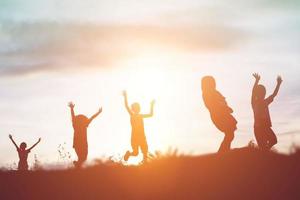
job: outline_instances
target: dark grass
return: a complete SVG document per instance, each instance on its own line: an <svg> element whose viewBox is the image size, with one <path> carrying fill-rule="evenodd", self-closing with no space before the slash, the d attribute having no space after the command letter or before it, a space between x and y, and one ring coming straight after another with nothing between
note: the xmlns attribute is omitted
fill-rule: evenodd
<svg viewBox="0 0 300 200"><path fill-rule="evenodd" d="M195 157L183 156L178 157L174 156L161 158L153 161L147 165L135 167L128 167L117 164L101 164L81 170L39 171L35 171L24 173L14 171L0 172L0 199L28 199L32 200L37 199L49 199L53 200L60 199L76 200L93 199L147 200L174 199L190 200L209 199L300 199L300 156L298 151L291 155L284 155L272 152L262 152L254 148L242 148L223 155L212 154Z"/></svg>

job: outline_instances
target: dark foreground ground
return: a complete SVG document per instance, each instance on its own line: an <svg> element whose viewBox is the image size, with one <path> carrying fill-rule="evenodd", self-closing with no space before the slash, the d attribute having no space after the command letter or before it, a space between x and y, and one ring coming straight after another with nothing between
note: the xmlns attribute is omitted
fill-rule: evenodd
<svg viewBox="0 0 300 200"><path fill-rule="evenodd" d="M269 199L273 200L278 199L300 199L300 154L296 153L293 155L287 156L279 154L262 152L254 149L245 148L236 150L224 155L208 155L196 157L172 157L156 160L144 166L136 167L125 167L120 165L104 164L81 170L47 171L38 171L25 173L11 172L0 172L0 199L3 200L9 199L32 200L36 199L41 200L45 199L54 200L63 199L67 200L101 199L122 200L133 199L144 200L148 199L155 200L168 199L172 200L179 199L185 200L204 199Z"/></svg>

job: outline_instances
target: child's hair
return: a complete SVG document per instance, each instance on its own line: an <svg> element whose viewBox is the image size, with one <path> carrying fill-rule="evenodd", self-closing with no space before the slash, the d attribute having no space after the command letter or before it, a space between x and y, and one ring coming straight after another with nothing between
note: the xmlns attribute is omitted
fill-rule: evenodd
<svg viewBox="0 0 300 200"><path fill-rule="evenodd" d="M256 99L264 99L266 94L266 90L264 86L260 84L258 85L257 85L256 89L254 91L254 95Z"/></svg>
<svg viewBox="0 0 300 200"><path fill-rule="evenodd" d="M202 85L202 91L208 91L215 90L216 88L216 83L214 77L210 76L204 76L202 79L201 83Z"/></svg>
<svg viewBox="0 0 300 200"><path fill-rule="evenodd" d="M21 150L26 149L27 145L25 142L22 142L20 145L20 149L23 149Z"/></svg>
<svg viewBox="0 0 300 200"><path fill-rule="evenodd" d="M131 107L132 111L135 113L139 113L140 111L140 104L136 102L132 104Z"/></svg>
<svg viewBox="0 0 300 200"><path fill-rule="evenodd" d="M75 118L75 123L80 126L82 125L86 125L87 124L89 119L84 115L80 114L81 115L77 115Z"/></svg>

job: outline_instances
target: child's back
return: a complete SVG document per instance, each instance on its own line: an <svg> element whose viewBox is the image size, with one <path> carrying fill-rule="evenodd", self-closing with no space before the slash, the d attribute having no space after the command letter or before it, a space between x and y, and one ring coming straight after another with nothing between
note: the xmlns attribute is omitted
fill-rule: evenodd
<svg viewBox="0 0 300 200"><path fill-rule="evenodd" d="M84 115L75 115L75 111L74 110L75 104L71 102L70 101L69 105L71 112L72 125L74 130L73 144L73 148L74 148L77 155L78 159L77 161L74 161L75 166L79 167L86 161L88 154L88 146L87 133L87 129L90 123L102 112L102 108L99 109L99 111L89 118Z"/></svg>
<svg viewBox="0 0 300 200"><path fill-rule="evenodd" d="M26 170L28 169L28 165L27 158L28 160L28 155L30 152L30 150L24 149L23 150L19 148L18 150L17 148L18 155L19 157L18 170Z"/></svg>
<svg viewBox="0 0 300 200"><path fill-rule="evenodd" d="M73 125L74 133L73 143L73 147L79 147L83 145L88 145L87 138L87 129L89 124L89 120L86 116L82 115L78 115L74 117L76 118L75 119L72 125Z"/></svg>

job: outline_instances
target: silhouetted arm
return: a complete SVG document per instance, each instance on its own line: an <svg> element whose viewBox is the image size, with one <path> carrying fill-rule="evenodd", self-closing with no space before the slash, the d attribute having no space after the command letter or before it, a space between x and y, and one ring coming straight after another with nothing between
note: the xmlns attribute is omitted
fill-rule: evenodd
<svg viewBox="0 0 300 200"><path fill-rule="evenodd" d="M98 112L94 114L90 119L89 117L89 123L91 123L102 111L102 107L101 107Z"/></svg>
<svg viewBox="0 0 300 200"><path fill-rule="evenodd" d="M39 138L39 139L33 146L28 149L30 152L41 140L41 138Z"/></svg>
<svg viewBox="0 0 300 200"><path fill-rule="evenodd" d="M124 101L125 107L129 114L132 115L133 115L133 114L128 104L127 93L126 91L123 91Z"/></svg>
<svg viewBox="0 0 300 200"><path fill-rule="evenodd" d="M271 95L266 99L267 103L271 103L273 100L277 95L279 91L280 87L281 84L283 80L282 79L279 75L277 78L277 84L275 89L272 95Z"/></svg>
<svg viewBox="0 0 300 200"><path fill-rule="evenodd" d="M74 110L75 104L72 102L70 102L68 106L69 106L71 111L71 115L72 123L74 123L75 119L75 114Z"/></svg>
<svg viewBox="0 0 300 200"><path fill-rule="evenodd" d="M153 116L154 112L154 106L155 102L154 99L151 103L151 109L149 114L142 114L143 119L144 118L148 118Z"/></svg>
<svg viewBox="0 0 300 200"><path fill-rule="evenodd" d="M255 95L254 94L257 87L260 79L260 75L256 73L254 73L253 76L255 78L255 82L252 90L252 92L251 102L252 106L255 100Z"/></svg>
<svg viewBox="0 0 300 200"><path fill-rule="evenodd" d="M12 142L16 148L17 149L19 149L18 145L16 143L13 139L12 135L9 135L9 137Z"/></svg>

